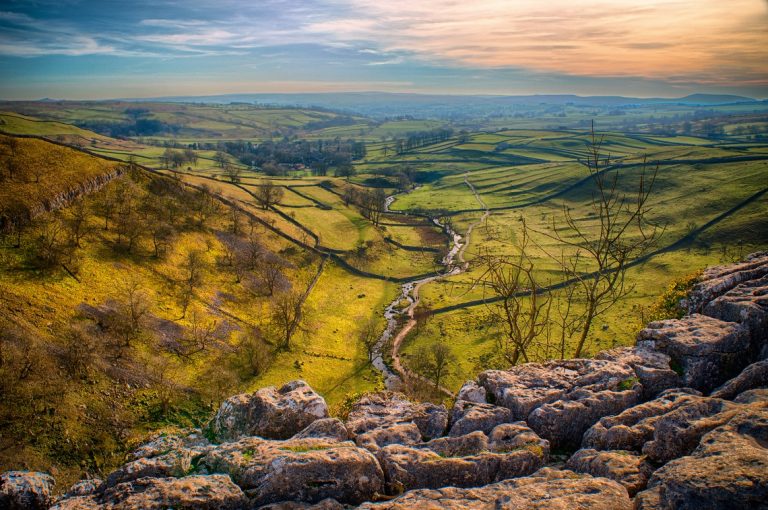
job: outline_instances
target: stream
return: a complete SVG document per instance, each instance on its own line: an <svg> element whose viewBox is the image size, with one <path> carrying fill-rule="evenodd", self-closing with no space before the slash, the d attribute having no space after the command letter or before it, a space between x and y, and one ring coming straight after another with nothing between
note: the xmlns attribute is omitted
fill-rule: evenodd
<svg viewBox="0 0 768 510"><path fill-rule="evenodd" d="M387 326L375 346L374 353L373 366L383 374L386 388L390 390L401 390L403 386L403 376L407 377L424 378L410 371L402 365L399 354L399 348L409 331L415 326L416 322L413 318L414 311L419 302L419 290L421 286L448 276L459 274L466 270L468 264L463 259L463 249L465 245L463 237L447 225L442 223L437 218L431 218L432 222L443 230L452 241L451 247L441 261L443 271L432 276L413 280L402 284L400 293L396 297L385 309L384 316L387 322ZM390 206L396 199L397 194L387 197L384 210L389 213L408 215L404 212L391 211ZM392 366L387 365L384 361L384 349L391 343ZM449 389L440 387L441 392L452 395ZM404 307L400 306L404 300L409 304ZM400 323L400 318L407 318L404 324ZM466 232L469 236L474 224ZM466 181L469 186L474 192L474 188ZM487 211L483 218L487 216Z"/></svg>

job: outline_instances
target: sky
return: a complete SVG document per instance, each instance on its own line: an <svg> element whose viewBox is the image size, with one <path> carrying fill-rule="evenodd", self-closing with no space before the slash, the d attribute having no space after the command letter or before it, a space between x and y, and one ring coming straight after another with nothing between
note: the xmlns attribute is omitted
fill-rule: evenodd
<svg viewBox="0 0 768 510"><path fill-rule="evenodd" d="M1 0L0 5L0 99L96 99L245 93L377 91L458 94L541 94L618 95L642 97L679 97L693 93L726 93L768 98L768 0L217 0L209 3L198 0Z"/></svg>

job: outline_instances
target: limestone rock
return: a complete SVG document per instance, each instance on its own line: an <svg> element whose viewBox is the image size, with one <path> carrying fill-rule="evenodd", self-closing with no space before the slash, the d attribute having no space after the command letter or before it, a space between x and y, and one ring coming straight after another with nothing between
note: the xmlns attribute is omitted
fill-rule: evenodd
<svg viewBox="0 0 768 510"><path fill-rule="evenodd" d="M638 334L638 346L658 350L670 356L673 363L679 366L682 371L683 385L705 392L710 391L738 373L748 362L747 354L750 346L750 337L745 327L736 323L726 322L699 314L695 314L684 318L652 322Z"/></svg>
<svg viewBox="0 0 768 510"><path fill-rule="evenodd" d="M533 411L528 418L528 424L536 433L550 441L553 448L576 448L581 444L584 433L602 417L618 414L622 411L637 404L640 400L642 387L636 383L631 388L624 391L616 391L606 390L593 393L587 390L582 390L568 394L572 399L563 399L550 404L546 404Z"/></svg>
<svg viewBox="0 0 768 510"><path fill-rule="evenodd" d="M367 503L358 508L362 510L409 510L417 508L421 510L482 510L501 509L530 510L537 509L560 510L628 510L633 507L625 489L616 482L603 478L596 478L567 471L562 471L545 468L531 476L507 480L477 488L462 488L450 487L434 490L423 489L411 491L391 501L380 503Z"/></svg>
<svg viewBox="0 0 768 510"><path fill-rule="evenodd" d="M652 488L638 496L638 508L646 510L672 508L687 510L768 508L768 424L768 409L751 408L735 416L726 424L713 430L703 437L699 446L691 455L672 461L654 473L649 483Z"/></svg>
<svg viewBox="0 0 768 510"><path fill-rule="evenodd" d="M329 497L343 503L357 504L370 499L383 488L383 474L375 458L371 453L349 441L337 442L313 438L278 441L265 440L257 437L247 437L232 443L225 443L214 447L198 462L198 469L211 473L227 473L252 499L256 506L290 500L314 503Z"/></svg>
<svg viewBox="0 0 768 510"><path fill-rule="evenodd" d="M464 384L460 389L457 395L457 400L461 400L469 402L482 403L486 403L487 392L486 392L485 388L470 380L464 383Z"/></svg>
<svg viewBox="0 0 768 510"><path fill-rule="evenodd" d="M643 399L648 400L654 398L664 390L682 386L681 378L670 366L671 357L663 353L639 347L619 347L598 353L594 359L608 360L623 363L631 366L643 387Z"/></svg>
<svg viewBox="0 0 768 510"><path fill-rule="evenodd" d="M512 413L508 408L482 403L478 403L461 400L457 400L454 405L451 418L451 427L448 435L457 436L464 435L474 431L480 431L488 435L493 428L502 423L508 423L512 421Z"/></svg>
<svg viewBox="0 0 768 510"><path fill-rule="evenodd" d="M239 510L248 506L248 500L239 487L234 484L227 475L195 475L181 478L143 478L119 484L93 496L69 498L61 501L51 510L138 510L165 510L169 508L176 510Z"/></svg>
<svg viewBox="0 0 768 510"><path fill-rule="evenodd" d="M657 399L634 406L616 415L602 418L583 435L582 448L591 448L599 450L627 450L637 452L641 452L644 445L653 438L656 423L662 416L700 396L695 390L680 389L664 391Z"/></svg>
<svg viewBox="0 0 768 510"><path fill-rule="evenodd" d="M145 443L134 450L130 455L133 459L150 458L159 456L167 453L171 451L177 451L183 449L188 449L194 451L201 451L210 444L206 438L197 430L173 435L169 434L159 434L151 438Z"/></svg>
<svg viewBox="0 0 768 510"><path fill-rule="evenodd" d="M764 407L768 407L768 388L760 388L746 391L738 395L734 400L734 402L744 404L760 404L764 406Z"/></svg>
<svg viewBox="0 0 768 510"><path fill-rule="evenodd" d="M768 360L763 360L750 365L742 371L739 375L725 383L711 394L712 397L731 400L740 394L748 390L768 387Z"/></svg>
<svg viewBox="0 0 768 510"><path fill-rule="evenodd" d="M447 428L448 412L443 405L439 406L429 403L417 403L409 401L403 394L391 392L381 392L365 396L354 405L347 418L346 427L357 444L375 451L380 447L390 444L414 444L424 439L430 439L442 436Z"/></svg>
<svg viewBox="0 0 768 510"><path fill-rule="evenodd" d="M758 279L768 274L768 252L758 252L748 256L744 262L711 267L704 271L700 278L700 282L694 286L687 300L688 309L690 313L701 312L706 304L729 291L742 282Z"/></svg>
<svg viewBox="0 0 768 510"><path fill-rule="evenodd" d="M593 476L609 478L623 485L627 490L630 496L634 496L638 492L645 489L653 469L651 465L647 463L643 457L630 452L621 450L611 451L599 451L591 449L582 449L573 454L566 463L565 468L576 472L589 474Z"/></svg>
<svg viewBox="0 0 768 510"><path fill-rule="evenodd" d="M703 397L689 398L686 403L667 413L656 422L654 428L653 439L645 444L641 451L651 460L660 464L682 456L687 455L697 447L702 436L711 430L727 422L743 407L725 400Z"/></svg>
<svg viewBox="0 0 768 510"><path fill-rule="evenodd" d="M0 475L0 508L11 510L26 510L47 509L52 501L52 491L55 484L54 478L45 473L24 471L8 471Z"/></svg>
<svg viewBox="0 0 768 510"><path fill-rule="evenodd" d="M92 479L81 480L72 485L68 491L64 495L65 498L69 498L79 496L87 496L93 494L102 485L103 481L97 478Z"/></svg>
<svg viewBox="0 0 768 510"><path fill-rule="evenodd" d="M549 441L541 438L523 422L516 422L499 425L492 430L489 436L489 447L491 451L500 453L512 451L523 448L529 449L533 451L540 449L546 462L549 456L550 450Z"/></svg>
<svg viewBox="0 0 768 510"><path fill-rule="evenodd" d="M289 501L265 505L258 508L258 510L344 510L345 508L342 504L330 498L329 498L312 505L308 503Z"/></svg>
<svg viewBox="0 0 768 510"><path fill-rule="evenodd" d="M764 359L768 354L768 274L759 279L742 283L723 295L706 304L703 313L721 320L741 323L749 332L751 339L751 349L750 353L753 359Z"/></svg>
<svg viewBox="0 0 768 510"><path fill-rule="evenodd" d="M191 467L191 455L189 450L181 448L156 457L142 458L126 463L108 476L104 483L104 487L112 487L120 483L127 482L141 478L148 477L156 478L175 477L181 477L188 473Z"/></svg>
<svg viewBox="0 0 768 510"><path fill-rule="evenodd" d="M641 396L642 388L633 369L627 364L606 360L573 359L540 364L532 363L516 366L507 371L492 370L481 373L478 377L479 383L487 390L489 397L495 404L510 408L513 420L525 420L542 437L550 441L553 447L578 446L582 433L603 416L616 414L638 402Z"/></svg>
<svg viewBox="0 0 768 510"><path fill-rule="evenodd" d="M303 381L293 381L278 389L271 387L263 388L252 394L242 394L231 397L222 403L209 428L219 441L231 441L246 436L257 436L274 439L287 439L299 432L315 420L329 417L326 401Z"/></svg>
<svg viewBox="0 0 768 510"><path fill-rule="evenodd" d="M336 441L345 441L349 439L349 434L343 423L338 418L325 418L316 420L293 437L292 439L298 439L315 438Z"/></svg>

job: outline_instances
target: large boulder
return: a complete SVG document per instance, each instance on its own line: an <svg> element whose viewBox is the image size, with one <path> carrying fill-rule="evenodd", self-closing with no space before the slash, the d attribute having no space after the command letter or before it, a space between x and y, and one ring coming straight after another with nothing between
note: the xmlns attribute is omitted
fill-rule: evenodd
<svg viewBox="0 0 768 510"><path fill-rule="evenodd" d="M50 510L164 510L171 508L178 510L239 510L249 506L248 499L229 477L224 475L195 475L179 478L141 478L130 482L122 483L91 496L79 496L62 500Z"/></svg>
<svg viewBox="0 0 768 510"><path fill-rule="evenodd" d="M560 510L631 510L632 504L624 487L609 479L544 468L531 476L507 480L477 488L463 488L449 487L438 489L425 489L410 491L391 501L380 503L367 503L359 507L359 510L483 510L500 509L531 510L537 509Z"/></svg>
<svg viewBox="0 0 768 510"><path fill-rule="evenodd" d="M512 422L512 413L508 408L482 403L471 402L462 400L457 400L454 405L451 417L451 427L449 433L452 436L459 436L467 434L471 432L478 431L488 434L499 424Z"/></svg>
<svg viewBox="0 0 768 510"><path fill-rule="evenodd" d="M580 473L585 473L594 476L608 478L618 482L626 488L630 496L634 496L638 492L646 488L650 476L653 471L652 466L641 456L624 450L608 451L599 451L592 449L582 449L573 454L565 464L565 468Z"/></svg>
<svg viewBox="0 0 768 510"><path fill-rule="evenodd" d="M459 391L456 398L463 401L479 403L487 403L487 393L484 387L477 384L477 382L470 380L471 381L466 381Z"/></svg>
<svg viewBox="0 0 768 510"><path fill-rule="evenodd" d="M749 362L750 335L744 326L731 322L726 322L703 315L694 314L683 318L653 322L638 333L638 347L657 350L670 356L673 364L682 374L682 385L705 392L709 392L740 372Z"/></svg>
<svg viewBox="0 0 768 510"><path fill-rule="evenodd" d="M753 358L763 359L768 357L768 274L759 279L745 282L738 285L723 295L706 304L703 313L709 316L725 321L742 323L749 332L751 339L751 349L750 353Z"/></svg>
<svg viewBox="0 0 768 510"><path fill-rule="evenodd" d="M390 444L414 444L444 435L448 425L448 412L444 406L439 406L429 403L416 403L409 400L402 394L393 392L382 392L364 396L352 408L345 423L348 431L357 444L373 451Z"/></svg>
<svg viewBox="0 0 768 510"><path fill-rule="evenodd" d="M686 301L689 313L701 312L706 305L714 299L724 294L743 282L759 279L768 274L768 252L758 252L748 256L745 261L738 263L711 267L705 270L699 279L699 283L694 286Z"/></svg>
<svg viewBox="0 0 768 510"><path fill-rule="evenodd" d="M643 387L643 400L649 400L654 398L663 391L667 389L680 387L682 383L681 377L670 367L671 358L663 353L645 348L637 347L619 347L598 353L594 359L615 361L631 366Z"/></svg>
<svg viewBox="0 0 768 510"><path fill-rule="evenodd" d="M488 397L494 404L506 407L512 411L512 420L525 420L537 434L551 442L553 448L578 447L583 433L601 417L616 414L640 401L642 394L642 388L633 369L627 364L606 360L575 359L543 363L532 363L516 366L506 371L493 370L482 372L478 377L478 383L486 389Z"/></svg>
<svg viewBox="0 0 768 510"><path fill-rule="evenodd" d="M197 463L197 468L200 472L229 474L237 485L250 495L255 506L290 500L313 503L331 497L342 503L358 504L383 491L383 474L375 457L368 451L349 441L339 442L313 438L272 441L254 437L245 437L236 442L222 444L211 448Z"/></svg>
<svg viewBox="0 0 768 510"><path fill-rule="evenodd" d="M52 491L55 484L53 477L45 473L24 471L8 471L0 475L0 508L11 510L27 510L46 509L50 506L52 499Z"/></svg>
<svg viewBox="0 0 768 510"><path fill-rule="evenodd" d="M749 390L763 388L768 388L768 359L751 364L737 376L716 389L711 395L712 397L732 400L742 393Z"/></svg>
<svg viewBox="0 0 768 510"><path fill-rule="evenodd" d="M768 508L768 409L751 408L738 414L725 424L711 431L703 437L699 446L691 455L672 461L654 473L649 483L650 489L638 495L637 507L642 510L658 510L670 508L685 510Z"/></svg>
<svg viewBox="0 0 768 510"><path fill-rule="evenodd" d="M325 400L303 381L293 381L278 389L271 387L263 388L251 394L242 394L231 397L223 403L209 425L210 432L220 441L232 441L245 436L257 436L273 439L288 439L316 420L328 417L328 410Z"/></svg>
<svg viewBox="0 0 768 510"><path fill-rule="evenodd" d="M518 429L520 440L515 442L515 437L507 437L489 444L488 438L484 433L477 431L464 436L439 438L419 446L389 445L378 451L377 456L385 473L387 493L398 494L405 490L451 486L462 487L475 487L510 478L528 475L542 467L547 460L548 445L526 427L520 425ZM508 436L513 434L508 430Z"/></svg>
<svg viewBox="0 0 768 510"><path fill-rule="evenodd" d="M655 423L653 439L645 444L642 451L652 462L663 463L682 456L687 455L697 447L702 436L711 430L727 422L742 409L741 405L720 399L702 397L696 398L692 397L684 404L664 415Z"/></svg>
<svg viewBox="0 0 768 510"><path fill-rule="evenodd" d="M650 461L660 464L688 454L695 449L704 434L728 421L737 413L744 409L743 405L719 399L688 394L680 391L670 391L663 394L657 399L626 410L618 415L604 418L592 427L584 434L583 447L599 450L625 450L645 454Z"/></svg>
<svg viewBox="0 0 768 510"><path fill-rule="evenodd" d="M583 435L582 447L600 450L626 450L640 453L647 442L653 439L656 423L666 414L684 405L692 400L700 397L700 393L694 390L681 389L666 391L654 400L629 408L616 415L602 418Z"/></svg>
<svg viewBox="0 0 768 510"><path fill-rule="evenodd" d="M300 439L313 438L324 439L334 441L345 441L349 439L349 433L341 420L334 418L318 419L291 438L294 439Z"/></svg>

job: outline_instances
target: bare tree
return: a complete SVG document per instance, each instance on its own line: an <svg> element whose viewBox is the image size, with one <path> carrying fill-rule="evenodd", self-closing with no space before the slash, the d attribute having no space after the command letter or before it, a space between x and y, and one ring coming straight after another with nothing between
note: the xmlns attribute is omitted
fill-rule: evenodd
<svg viewBox="0 0 768 510"><path fill-rule="evenodd" d="M203 253L199 250L192 250L187 253L184 263L182 264L183 278L180 283L181 287L180 304L182 308L182 318L186 317L187 311L193 297L195 289L202 283L203 273L205 265Z"/></svg>
<svg viewBox="0 0 768 510"><path fill-rule="evenodd" d="M256 199L264 210L266 210L273 206L277 205L282 199L284 191L282 187L274 184L271 180L263 180L256 188L256 190L254 194Z"/></svg>
<svg viewBox="0 0 768 510"><path fill-rule="evenodd" d="M224 173L230 180L232 183L236 183L240 182L241 175L243 170L238 166L227 162L223 167Z"/></svg>
<svg viewBox="0 0 768 510"><path fill-rule="evenodd" d="M81 247L81 242L88 234L90 230L88 223L88 211L84 199L79 199L68 210L69 213L66 219L66 224L69 232L71 243L75 246L79 248Z"/></svg>
<svg viewBox="0 0 768 510"><path fill-rule="evenodd" d="M228 159L227 154L221 151L217 151L214 156L214 161L220 168L224 168L228 161Z"/></svg>
<svg viewBox="0 0 768 510"><path fill-rule="evenodd" d="M365 346L369 362L372 362L375 354L375 348L381 335L379 325L375 318L370 318L366 321L364 317L358 317L357 323L361 325L358 334L359 341Z"/></svg>
<svg viewBox="0 0 768 510"><path fill-rule="evenodd" d="M591 199L587 205L590 210L588 216L595 218L597 225L592 227L574 217L570 209L564 205L562 210L565 234L557 225L557 220L553 218L553 228L549 231L539 232L574 252L569 258L558 255L551 256L559 264L567 279L571 279L578 288L574 296L585 304L585 310L579 321L578 336L573 354L576 358L582 355L588 338L596 319L603 315L632 291L633 286L626 284L626 273L632 261L648 253L658 240L663 230L649 220L649 202L658 170L658 165L650 171L645 160L641 166L637 182L625 192L625 183L620 179L620 168L611 165L609 156L603 156L600 149L604 138L596 134L593 128L588 146L589 155L587 165L594 189ZM585 268L591 272L584 273Z"/></svg>
<svg viewBox="0 0 768 510"><path fill-rule="evenodd" d="M278 337L277 341L278 349L291 351L291 341L297 332L305 330L305 326L306 318L303 312L305 294L292 289L276 294L272 299L270 304L271 312L270 316L272 325Z"/></svg>
<svg viewBox="0 0 768 510"><path fill-rule="evenodd" d="M440 386L441 382L445 376L449 375L452 369L457 364L457 359L448 346L440 340L428 346L422 346L415 352L413 365L416 371L422 374L433 382L436 389Z"/></svg>
<svg viewBox="0 0 768 510"><path fill-rule="evenodd" d="M500 326L502 333L496 338L496 353L512 366L521 360L529 362L528 350L531 345L547 327L551 302L549 296L540 293L540 287L535 277L535 268L527 252L529 240L527 228L523 222L517 256L513 257L485 254L480 257L482 273L479 279L485 293L490 291L490 301L487 305L492 318L492 322Z"/></svg>

